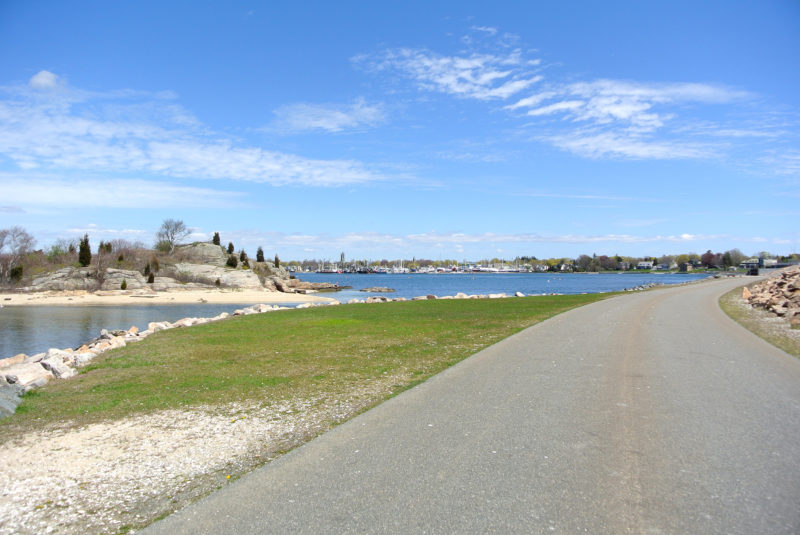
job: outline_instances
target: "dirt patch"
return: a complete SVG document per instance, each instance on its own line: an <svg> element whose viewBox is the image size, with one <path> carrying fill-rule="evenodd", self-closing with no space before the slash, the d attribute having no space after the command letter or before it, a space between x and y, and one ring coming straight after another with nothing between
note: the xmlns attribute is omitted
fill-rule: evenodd
<svg viewBox="0 0 800 535"><path fill-rule="evenodd" d="M63 424L9 438L0 445L0 457L4 462L0 477L0 534L64 533L115 533L146 525L206 495L247 472L368 408L391 393L395 384L407 382L407 378L387 376L352 390L336 399L284 400L271 404L231 404L220 407L204 407L187 410L171 410L76 428Z"/></svg>

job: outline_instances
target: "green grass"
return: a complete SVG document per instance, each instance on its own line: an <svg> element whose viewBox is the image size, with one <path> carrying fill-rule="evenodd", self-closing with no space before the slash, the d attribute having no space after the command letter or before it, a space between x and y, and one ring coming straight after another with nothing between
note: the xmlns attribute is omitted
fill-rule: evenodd
<svg viewBox="0 0 800 535"><path fill-rule="evenodd" d="M487 300L442 300L328 307L245 316L195 327L159 332L143 341L102 355L73 379L53 382L26 395L16 414L0 422L0 430L27 430L49 423L68 421L73 426L165 409L221 405L239 401L267 403L289 398L345 395L353 389L388 375L394 383L393 394L411 387L480 350L527 327L569 309L606 298L610 293Z"/></svg>
<svg viewBox="0 0 800 535"><path fill-rule="evenodd" d="M800 358L800 342L784 333L774 325L759 319L759 314L750 308L741 304L742 287L733 290L722 296L719 301L720 306L727 315L744 327L771 344L791 355Z"/></svg>

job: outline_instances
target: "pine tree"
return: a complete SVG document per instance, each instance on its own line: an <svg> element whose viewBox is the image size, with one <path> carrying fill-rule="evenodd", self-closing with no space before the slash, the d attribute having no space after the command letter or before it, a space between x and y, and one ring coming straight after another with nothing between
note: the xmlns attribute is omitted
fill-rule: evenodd
<svg viewBox="0 0 800 535"><path fill-rule="evenodd" d="M81 241L80 239L78 260L82 267L86 267L91 263L91 259L92 255L91 253L88 235L86 233L84 237Z"/></svg>
<svg viewBox="0 0 800 535"><path fill-rule="evenodd" d="M259 262L263 262L265 261L263 249L260 247L258 247L256 261Z"/></svg>
<svg viewBox="0 0 800 535"><path fill-rule="evenodd" d="M220 237L218 232L215 232L213 237L212 242L215 245L220 245Z"/></svg>
<svg viewBox="0 0 800 535"><path fill-rule="evenodd" d="M234 253L234 246L232 242L229 242L227 251L229 255Z"/></svg>
<svg viewBox="0 0 800 535"><path fill-rule="evenodd" d="M243 249L240 253L240 254L239 258L241 262L245 262L247 259L247 255Z"/></svg>
<svg viewBox="0 0 800 535"><path fill-rule="evenodd" d="M274 264L276 268L279 268L280 266L280 260L277 254L276 253L274 260Z"/></svg>

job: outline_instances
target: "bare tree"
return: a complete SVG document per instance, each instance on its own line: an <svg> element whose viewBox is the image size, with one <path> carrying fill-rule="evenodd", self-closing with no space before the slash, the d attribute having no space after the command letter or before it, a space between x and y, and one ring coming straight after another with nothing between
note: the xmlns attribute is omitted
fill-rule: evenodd
<svg viewBox="0 0 800 535"><path fill-rule="evenodd" d="M189 230L183 221L171 219L165 219L156 235L156 248L168 251L171 254L180 241L189 235Z"/></svg>
<svg viewBox="0 0 800 535"><path fill-rule="evenodd" d="M10 274L10 270L19 264L23 256L29 252L37 241L21 227L15 226L8 229L0 229L0 278L7 279Z"/></svg>

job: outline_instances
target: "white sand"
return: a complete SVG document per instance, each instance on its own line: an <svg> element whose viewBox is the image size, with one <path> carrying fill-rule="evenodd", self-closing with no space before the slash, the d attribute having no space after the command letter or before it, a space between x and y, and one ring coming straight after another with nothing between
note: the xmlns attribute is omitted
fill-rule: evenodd
<svg viewBox="0 0 800 535"><path fill-rule="evenodd" d="M163 292L129 291L100 291L92 293L84 291L73 291L0 294L0 306L56 306L107 305L111 306L153 304L193 304L206 302L219 304L240 303L244 304L302 302L315 303L331 302L333 298L314 295L292 294L252 289L222 290L214 289L205 289L201 290L187 290Z"/></svg>

